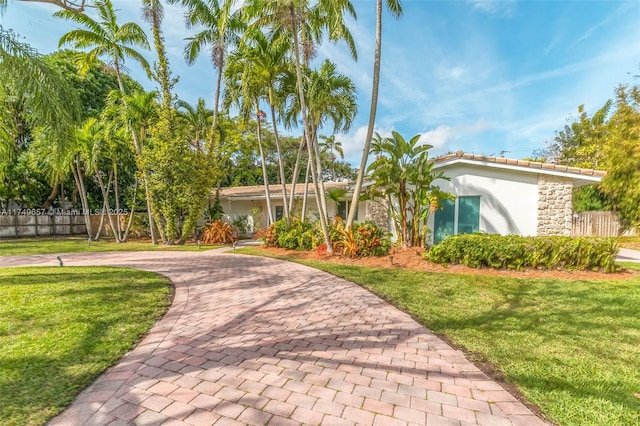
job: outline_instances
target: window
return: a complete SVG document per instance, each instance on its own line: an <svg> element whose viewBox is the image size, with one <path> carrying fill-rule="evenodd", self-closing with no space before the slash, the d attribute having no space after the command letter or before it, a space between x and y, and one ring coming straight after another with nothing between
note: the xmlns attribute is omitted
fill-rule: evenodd
<svg viewBox="0 0 640 426"><path fill-rule="evenodd" d="M434 219L434 244L438 243L448 236L452 235L472 233L479 231L480 207L480 196L460 196L455 201L449 200L442 200L443 209L436 211Z"/></svg>
<svg viewBox="0 0 640 426"><path fill-rule="evenodd" d="M284 215L284 210L283 206L275 206L275 219L276 221L282 219Z"/></svg>
<svg viewBox="0 0 640 426"><path fill-rule="evenodd" d="M338 216L344 220L346 221L349 212L348 209L350 202L346 201L338 201L336 204L336 216ZM356 212L355 216L357 220L358 215L358 211L356 208Z"/></svg>

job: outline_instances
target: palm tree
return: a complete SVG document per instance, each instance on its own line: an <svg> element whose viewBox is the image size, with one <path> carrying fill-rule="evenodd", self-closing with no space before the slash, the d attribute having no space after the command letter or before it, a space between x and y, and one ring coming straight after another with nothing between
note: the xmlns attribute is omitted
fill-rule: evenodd
<svg viewBox="0 0 640 426"><path fill-rule="evenodd" d="M150 48L145 33L138 24L131 22L119 25L111 0L96 0L95 7L98 14L98 21L82 13L68 10L58 11L54 15L77 23L84 27L83 29L75 29L63 35L59 42L59 47L70 43L76 49L90 49L86 54L79 57L80 72L87 71L91 63L98 57L105 56L111 61L117 76L119 88L122 94L126 94L122 77L122 65L127 56L136 61L144 68L148 75L152 74L147 60L134 47ZM154 227L150 197L145 170L142 170L151 235L153 244L157 243ZM136 132L132 130L131 132L136 154L140 157L143 148Z"/></svg>
<svg viewBox="0 0 640 426"><path fill-rule="evenodd" d="M276 32L268 36L258 29L250 29L245 35L238 52L245 58L246 66L250 67L256 84L263 86L266 100L270 108L276 148L278 156L278 166L283 202L283 211L285 219L289 221L289 209L287 203L287 193L283 159L276 117L276 108L281 109L283 95L281 91L284 81L293 74L293 67L287 56L290 49L290 44L286 38L282 37L280 33Z"/></svg>
<svg viewBox="0 0 640 426"><path fill-rule="evenodd" d="M323 140L319 144L322 153L329 153L332 166L332 181L335 181L335 167L334 162L337 160L338 156L342 159L344 159L344 152L341 141L336 141L335 134L328 136L320 135L319 139Z"/></svg>
<svg viewBox="0 0 640 426"><path fill-rule="evenodd" d="M273 31L280 29L291 37L296 70L296 82L304 131L306 146L312 149L313 141L307 115L307 108L303 86L303 75L301 55L304 53L302 49L304 43L311 45L321 40L325 29L330 41L345 40L350 48L352 55L356 57L355 44L347 27L344 22L344 14L348 13L355 18L355 10L349 0L320 0L312 6L310 0L252 0L247 3L246 10L249 17L254 18L253 26L260 28L270 27ZM320 221L323 234L329 253L332 249L326 217L326 210L322 212L322 207L319 203L320 213ZM315 183L319 174L316 163L312 161L310 166L312 178ZM303 35L303 44L299 39Z"/></svg>
<svg viewBox="0 0 640 426"><path fill-rule="evenodd" d="M374 129L377 107L378 92L380 77L381 44L382 34L382 0L376 0L376 41L374 57L373 80L371 106L368 127L360 165L347 220L344 227L348 229L353 225L360 197L368 159ZM386 4L388 9L395 18L399 18L403 13L401 4L401 0L386 0Z"/></svg>
<svg viewBox="0 0 640 426"><path fill-rule="evenodd" d="M201 151L202 149L202 143L206 136L207 131L210 127L213 114L212 110L206 109L205 100L200 97L195 108L190 104L183 100L178 100L176 105L183 119L187 124L189 133L193 134L192 144L196 150Z"/></svg>
<svg viewBox="0 0 640 426"><path fill-rule="evenodd" d="M244 22L241 18L239 10L234 10L235 0L169 0L170 3L174 4L179 2L188 9L185 16L187 27L204 27L204 29L192 37L188 38L188 43L185 49L185 58L189 64L193 64L199 55L207 45L211 49L212 64L217 71L216 87L214 98L214 103L211 140L215 137L215 133L219 111L219 103L222 91L222 81L227 51L228 47L237 44L240 32L244 29Z"/></svg>
<svg viewBox="0 0 640 426"><path fill-rule="evenodd" d="M309 161L316 166L317 170L321 170L321 158L319 146L317 142L319 129L329 121L333 122L334 132L348 131L357 112L356 87L350 78L336 72L336 66L327 59L317 71L313 70L309 71L306 81L305 90L308 108L308 119L310 124L311 146L309 153ZM326 218L326 199L321 172L313 178L317 203L321 205ZM295 102L289 113L289 120L294 119L301 106Z"/></svg>
<svg viewBox="0 0 640 426"><path fill-rule="evenodd" d="M251 67L249 62L242 52L238 51L229 56L228 64L224 72L225 85L227 89L224 100L225 109L234 103L238 106L242 115L247 118L254 114L257 121L257 134L258 144L261 161L268 215L268 225L274 222L271 206L271 201L265 155L262 142L261 125L262 120L266 118L266 114L260 110L260 98L264 96L264 87L262 79L256 76L255 70Z"/></svg>
<svg viewBox="0 0 640 426"><path fill-rule="evenodd" d="M131 22L121 25L117 24L117 17L110 0L96 0L95 7L98 14L98 22L85 14L67 10L57 11L54 15L74 22L85 28L75 29L63 35L59 42L59 47L69 44L78 50L90 48L86 55L79 56L78 62L81 71L87 71L89 66L99 57L105 57L110 60L115 70L121 92L125 93L122 77L122 65L127 57L137 61L150 76L151 71L147 61L134 47L141 47L149 50L149 44L145 33L138 24Z"/></svg>
<svg viewBox="0 0 640 426"><path fill-rule="evenodd" d="M72 136L80 117L80 105L77 94L63 78L48 65L38 53L27 44L19 42L15 34L0 27L0 79L3 83L0 87L0 102L4 107L0 109L0 159L0 180L4 176L5 168L18 152L20 135L23 131L18 126L27 127L33 131L34 141L46 146L42 157L37 159L40 169L46 172L51 184L55 187L69 172L67 160L68 153L72 148Z"/></svg>

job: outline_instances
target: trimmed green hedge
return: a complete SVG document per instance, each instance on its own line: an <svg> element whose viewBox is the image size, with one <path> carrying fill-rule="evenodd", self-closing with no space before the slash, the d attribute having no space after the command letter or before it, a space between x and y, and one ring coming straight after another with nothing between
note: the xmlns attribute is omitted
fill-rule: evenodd
<svg viewBox="0 0 640 426"><path fill-rule="evenodd" d="M487 267L498 269L515 269L520 270L525 268L544 269L558 269L603 270L612 273L615 269L615 259L619 249L615 238L545 236L527 237L512 235L505 236L492 234L465 234L449 237L425 253L424 258L434 263L447 264L460 264L475 268Z"/></svg>

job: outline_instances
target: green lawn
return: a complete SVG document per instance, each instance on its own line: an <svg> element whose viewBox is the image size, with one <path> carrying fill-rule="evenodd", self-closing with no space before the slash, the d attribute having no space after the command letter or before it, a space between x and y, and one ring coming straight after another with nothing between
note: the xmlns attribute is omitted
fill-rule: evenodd
<svg viewBox="0 0 640 426"><path fill-rule="evenodd" d="M410 314L429 329L448 338L465 349L470 359L476 361L489 361L506 375L506 380L516 385L527 399L540 407L545 416L561 425L640 425L640 401L633 393L640 393L640 279L599 281L578 281L547 279L521 279L505 277L432 273L393 269L376 269L316 261L299 261L305 264L331 273L364 286ZM265 255L265 251L244 247L239 253Z"/></svg>
<svg viewBox="0 0 640 426"><path fill-rule="evenodd" d="M171 301L172 291L167 279L156 274L122 268L90 267L48 268L44 267L0 268L0 425L40 425L64 409L82 389L88 385L102 372L129 351L166 311Z"/></svg>
<svg viewBox="0 0 640 426"><path fill-rule="evenodd" d="M640 250L640 236L628 236L624 237L618 237L619 245L622 247L630 249L639 250Z"/></svg>
<svg viewBox="0 0 640 426"><path fill-rule="evenodd" d="M44 254L52 254L86 252L129 251L164 250L191 251L205 250L213 248L213 246L201 246L201 248L194 244L178 246L164 246L161 244L154 245L147 241L129 241L125 243L116 243L111 239L103 239L89 243L87 239L75 238L40 238L38 239L26 239L0 240L0 256Z"/></svg>

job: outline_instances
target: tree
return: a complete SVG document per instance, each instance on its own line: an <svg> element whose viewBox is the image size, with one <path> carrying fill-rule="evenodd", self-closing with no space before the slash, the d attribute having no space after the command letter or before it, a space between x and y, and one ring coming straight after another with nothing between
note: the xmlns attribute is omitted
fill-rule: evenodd
<svg viewBox="0 0 640 426"><path fill-rule="evenodd" d="M151 24L152 33L158 61L155 65L154 79L160 84L161 103L164 110L171 110L172 98L171 90L175 82L171 78L171 74L161 29L161 25L164 18L164 10L160 0L142 0L143 6L143 18Z"/></svg>
<svg viewBox="0 0 640 426"><path fill-rule="evenodd" d="M145 33L139 25L133 22L126 23L122 25L118 24L116 15L110 0L96 0L95 5L99 20L95 20L84 13L68 10L57 11L54 16L75 22L83 27L64 34L59 41L59 47L69 44L79 50L87 48L90 50L86 54L77 56L77 60L81 74L85 73L98 57L105 57L111 62L117 77L120 90L125 93L122 77L122 66L127 56L139 63L150 76L151 72L148 62L134 47L141 47L149 50L149 45Z"/></svg>
<svg viewBox="0 0 640 426"><path fill-rule="evenodd" d="M202 151L204 142L206 138L207 132L210 128L213 115L212 111L206 108L205 99L199 98L195 108L187 102L179 99L176 104L182 118L186 123L188 131L192 136L191 140L193 148L199 151Z"/></svg>
<svg viewBox="0 0 640 426"><path fill-rule="evenodd" d="M281 30L290 37L292 41L293 55L296 68L296 85L302 118L305 142L308 148L313 149L314 142L311 136L311 128L308 119L303 80L303 73L301 55L309 50L299 41L302 33L304 43L312 44L317 42L322 38L323 30L327 31L328 39L332 41L345 40L350 48L352 56L356 57L355 44L344 21L344 14L348 13L355 18L355 10L349 0L320 0L311 7L309 0L254 0L248 2L246 10L250 18L256 18L252 25L258 28L270 28L275 31ZM319 203L320 215L320 224L328 251L332 253L332 248L328 228L326 212ZM315 161L310 161L312 178L316 186L320 174Z"/></svg>
<svg viewBox="0 0 640 426"><path fill-rule="evenodd" d="M233 104L237 105L246 121L253 114L255 114L257 124L256 131L258 144L262 167L265 192L268 214L268 224L273 223L273 213L271 207L271 200L265 154L262 139L262 120L266 118L266 114L260 109L259 101L265 90L262 79L256 75L250 63L241 51L232 54L229 58L228 65L225 70L225 85L228 89L225 95L224 103L227 108Z"/></svg>
<svg viewBox="0 0 640 426"><path fill-rule="evenodd" d="M380 197L386 199L398 236L399 243L405 246L424 246L427 232L426 225L429 214L439 207L440 201L450 195L442 192L432 183L438 179L447 179L442 172L432 172L433 163L428 160L428 152L432 145L418 145L420 133L407 141L398 132L392 132L392 137L383 138L377 133L371 151L378 156L369 166L368 172L374 183L370 189L372 197Z"/></svg>
<svg viewBox="0 0 640 426"><path fill-rule="evenodd" d="M205 47L209 45L213 65L217 72L214 101L211 139L215 137L219 111L219 103L222 91L222 80L228 46L237 44L239 37L238 33L244 29L244 22L241 18L239 10L234 10L235 0L168 0L173 4L179 2L188 9L185 19L188 28L205 28L189 39L184 54L185 58L189 64L193 64Z"/></svg>
<svg viewBox="0 0 640 426"><path fill-rule="evenodd" d="M86 54L78 56L78 63L81 74L85 73L93 62L100 57L105 57L111 61L116 73L119 88L123 95L126 94L122 76L121 68L126 56L138 62L150 76L151 72L148 62L134 47L150 48L146 35L140 26L132 21L119 26L113 6L110 0L96 0L95 6L98 14L98 22L85 14L67 10L58 11L53 15L75 22L85 28L72 30L61 37L59 47L70 43L77 49L90 48ZM143 168L142 179L144 184L152 243L156 243L151 206L153 202L150 198L147 182L147 173ZM131 131L132 137L137 157L142 154L143 147L135 131Z"/></svg>
<svg viewBox="0 0 640 426"><path fill-rule="evenodd" d="M362 189L363 182L373 135L377 106L378 93L380 77L381 46L382 36L382 0L376 0L376 40L374 57L373 78L372 95L368 127L365 141L358 175L354 188L351 205L346 223L344 228L348 229L352 226L355 219L356 211ZM387 8L395 18L399 18L403 14L400 0L386 0Z"/></svg>
<svg viewBox="0 0 640 426"><path fill-rule="evenodd" d="M0 187L12 184L18 176L9 177L8 173L19 171L11 165L25 153L35 139L46 140L48 144L47 168L49 180L54 183L67 170L65 160L67 152L71 149L71 136L80 116L80 111L77 93L65 78L31 47L27 44L20 42L14 34L0 27L0 78L3 83L0 88L0 124ZM41 174L24 155L19 168L23 177L26 171L30 175ZM0 190L8 196L16 191ZM32 198L29 202L37 202Z"/></svg>
<svg viewBox="0 0 640 426"><path fill-rule="evenodd" d="M603 179L602 186L605 193L611 200L614 207L617 211L624 226L640 229L640 175L640 86L619 86L616 90L615 112L613 113L606 126L607 132L604 138L604 149L607 174Z"/></svg>

